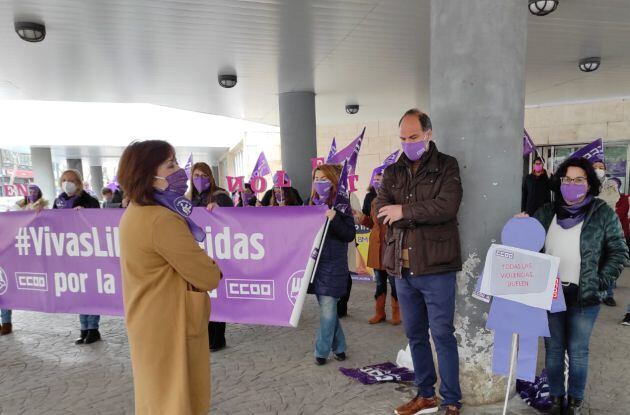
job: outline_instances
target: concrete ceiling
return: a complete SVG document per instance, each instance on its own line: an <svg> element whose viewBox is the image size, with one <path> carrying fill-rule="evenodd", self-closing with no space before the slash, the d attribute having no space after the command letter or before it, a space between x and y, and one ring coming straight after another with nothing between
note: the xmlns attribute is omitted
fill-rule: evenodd
<svg viewBox="0 0 630 415"><path fill-rule="evenodd" d="M320 125L397 117L407 106L428 106L429 64L429 0L117 0L105 1L57 0L0 0L0 90L9 96L45 100L120 102L145 102L278 125L278 92L313 89L317 95L317 118ZM630 3L626 0L563 0L555 13L544 18L529 16L526 104L533 105L630 95ZM43 43L30 44L19 39L13 30L13 21L32 18L46 23L47 37ZM588 55L602 55L603 63L599 71L586 75L577 69L577 60ZM217 85L217 73L234 70L239 76L239 84L229 91ZM352 118L343 111L346 103L360 103L360 113Z"/></svg>

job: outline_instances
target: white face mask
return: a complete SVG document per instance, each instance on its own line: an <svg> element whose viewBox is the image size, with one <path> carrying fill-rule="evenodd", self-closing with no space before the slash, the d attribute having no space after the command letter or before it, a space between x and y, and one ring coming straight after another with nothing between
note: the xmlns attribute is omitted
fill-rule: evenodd
<svg viewBox="0 0 630 415"><path fill-rule="evenodd" d="M602 181L605 179L606 175L606 174L605 170L601 169L596 169L595 171L597 176L601 182Z"/></svg>
<svg viewBox="0 0 630 415"><path fill-rule="evenodd" d="M72 195L76 192L77 188L77 187L73 182L65 181L62 184L62 190L68 195Z"/></svg>

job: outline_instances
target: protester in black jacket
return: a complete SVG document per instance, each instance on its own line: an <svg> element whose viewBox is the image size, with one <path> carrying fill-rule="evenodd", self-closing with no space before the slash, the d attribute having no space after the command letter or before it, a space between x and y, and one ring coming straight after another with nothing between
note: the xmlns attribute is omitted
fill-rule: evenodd
<svg viewBox="0 0 630 415"><path fill-rule="evenodd" d="M79 171L71 169L63 172L59 181L60 186L63 192L56 198L53 205L53 209L67 209L100 208L100 202L84 190L82 177ZM80 337L75 340L75 344L91 344L102 339L99 331L100 315L80 315Z"/></svg>
<svg viewBox="0 0 630 415"><path fill-rule="evenodd" d="M310 200L310 205L327 205L329 209L326 214L330 223L326 237L320 251L319 262L313 282L309 287L308 293L316 295L320 308L320 325L315 344L315 357L317 366L325 364L332 350L335 359L341 361L346 359L346 340L337 313L337 302L347 293L349 272L348 263L348 244L354 240L356 232L353 217L333 208L333 204L337 191L341 170L340 166L326 165L318 166L313 175L313 189Z"/></svg>
<svg viewBox="0 0 630 415"><path fill-rule="evenodd" d="M522 188L522 196L521 211L526 213L531 216L542 206L551 201L551 182L544 167L542 159L538 156L534 161L532 172L524 178Z"/></svg>
<svg viewBox="0 0 630 415"><path fill-rule="evenodd" d="M215 204L220 207L233 207L233 203L228 192L223 189L217 187L211 168L208 164L201 162L193 165L192 169L190 197L193 207L207 207L211 204ZM226 322L219 322L211 321L208 323L209 345L211 351L217 351L226 347L225 331L226 327Z"/></svg>

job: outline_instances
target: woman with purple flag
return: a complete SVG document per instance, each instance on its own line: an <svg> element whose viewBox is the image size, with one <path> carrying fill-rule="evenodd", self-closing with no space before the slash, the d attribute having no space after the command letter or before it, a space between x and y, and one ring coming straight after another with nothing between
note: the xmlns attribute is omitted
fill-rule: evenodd
<svg viewBox="0 0 630 415"><path fill-rule="evenodd" d="M59 184L63 192L54 200L53 209L72 209L76 210L86 208L100 208L100 202L84 190L82 177L80 172L74 169L70 169L63 172L59 180ZM75 344L90 344L101 340L101 336L99 331L100 315L79 315L80 325L80 337L75 340Z"/></svg>
<svg viewBox="0 0 630 415"><path fill-rule="evenodd" d="M20 210L33 210L40 211L47 208L49 203L43 197L41 189L36 184L30 184L28 187L29 194L23 199L17 202L17 205ZM2 309L0 312L0 335L9 335L12 331L12 310Z"/></svg>
<svg viewBox="0 0 630 415"><path fill-rule="evenodd" d="M604 291L618 279L628 257L628 250L620 223L614 210L604 201L598 198L600 183L591 163L587 159L567 159L558 169L551 185L555 194L555 201L540 208L534 216L547 230L545 249L546 253L560 258L559 276L561 280L567 308L566 312L550 313L548 317L551 337L545 339L546 363L553 406L550 414L580 415L587 381L590 337L600 309L600 292ZM565 351L569 357L568 391L565 390ZM568 392L568 409L564 408L565 392Z"/></svg>
<svg viewBox="0 0 630 415"><path fill-rule="evenodd" d="M185 196L188 185L187 173L177 163L174 148L166 141L150 140L133 143L125 149L120 160L118 176L122 188L130 202L120 222L120 242L124 308L134 377L135 411L136 415L165 414L198 415L208 413L210 401L210 372L207 325L210 315L210 300L207 292L217 288L221 275L220 269L199 245L206 237L204 230L191 219L192 204Z"/></svg>
<svg viewBox="0 0 630 415"><path fill-rule="evenodd" d="M235 202L237 207L253 207L257 206L257 200L256 195L253 191L252 186L248 183L244 183L244 191L240 192L235 192L234 198L239 201Z"/></svg>
<svg viewBox="0 0 630 415"><path fill-rule="evenodd" d="M228 193L224 189L217 187L212 171L209 165L203 162L199 162L192 165L191 184L189 197L192 203L193 207L206 207L211 210L214 206L223 207L233 207L233 203ZM209 346L211 351L218 351L226 347L225 331L226 327L226 322L220 322L210 321L208 324Z"/></svg>
<svg viewBox="0 0 630 415"><path fill-rule="evenodd" d="M316 168L313 173L313 186L309 205L324 205L330 207L326 214L329 221L329 228L324 242L321 248L319 261L313 282L309 287L308 294L316 294L320 309L320 324L315 343L315 360L317 365L324 365L332 350L335 360L342 361L346 359L346 343L344 333L337 312L337 304L342 297L347 294L349 273L348 260L348 244L354 240L356 233L353 217L335 208L334 203L339 185L341 170L339 166L324 164Z"/></svg>

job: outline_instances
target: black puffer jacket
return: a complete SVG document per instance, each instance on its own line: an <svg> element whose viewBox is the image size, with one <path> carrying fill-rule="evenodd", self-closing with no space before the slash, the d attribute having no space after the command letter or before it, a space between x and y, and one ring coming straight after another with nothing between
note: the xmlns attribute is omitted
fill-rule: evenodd
<svg viewBox="0 0 630 415"><path fill-rule="evenodd" d="M356 233L353 217L337 211L336 215L330 223L327 235L320 254L320 258L314 281L309 287L308 293L333 297L340 298L347 294L349 269L348 266L348 244L355 239Z"/></svg>
<svg viewBox="0 0 630 415"><path fill-rule="evenodd" d="M82 191L78 198L74 201L73 208L79 207L84 208L100 208L100 204L98 200L86 192ZM67 201L69 198L67 194L63 191L55 201L53 204L53 209L59 209L58 204L60 200Z"/></svg>

